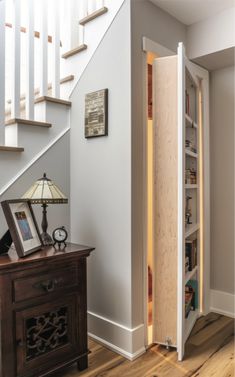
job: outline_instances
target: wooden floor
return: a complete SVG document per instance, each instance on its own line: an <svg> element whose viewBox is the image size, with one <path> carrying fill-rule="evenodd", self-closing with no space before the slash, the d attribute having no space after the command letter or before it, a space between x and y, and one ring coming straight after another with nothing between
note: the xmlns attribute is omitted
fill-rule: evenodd
<svg viewBox="0 0 235 377"><path fill-rule="evenodd" d="M175 351L167 351L164 347L155 345L150 348L144 355L131 362L97 343L89 339L89 345L91 353L89 356L89 368L83 372L78 372L75 365L55 375L57 377L190 377L231 377L235 376L234 359L234 320L220 315L212 313L205 317L201 317L197 322L186 345L186 352L184 362L177 362L177 355Z"/></svg>

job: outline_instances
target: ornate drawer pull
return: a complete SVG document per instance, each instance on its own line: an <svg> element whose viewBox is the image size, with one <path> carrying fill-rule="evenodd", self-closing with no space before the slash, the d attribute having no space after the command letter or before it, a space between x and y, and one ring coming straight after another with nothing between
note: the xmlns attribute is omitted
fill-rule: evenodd
<svg viewBox="0 0 235 377"><path fill-rule="evenodd" d="M55 278L55 279L43 281L35 284L34 283L34 287L38 289L42 289L47 292L53 292L55 288L56 285L64 281L63 280L62 278Z"/></svg>

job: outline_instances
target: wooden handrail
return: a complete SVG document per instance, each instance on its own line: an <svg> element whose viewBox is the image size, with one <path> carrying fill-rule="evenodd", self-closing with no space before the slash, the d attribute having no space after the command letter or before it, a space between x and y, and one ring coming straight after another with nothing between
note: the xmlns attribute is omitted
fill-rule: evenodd
<svg viewBox="0 0 235 377"><path fill-rule="evenodd" d="M36 31L34 31L34 34L35 38L40 38L40 32ZM21 32L26 33L27 31L27 29L26 28L21 26ZM52 36L48 35L48 43L52 43ZM11 23L5 23L5 26L11 28L13 27ZM62 46L62 42L60 40L60 46Z"/></svg>

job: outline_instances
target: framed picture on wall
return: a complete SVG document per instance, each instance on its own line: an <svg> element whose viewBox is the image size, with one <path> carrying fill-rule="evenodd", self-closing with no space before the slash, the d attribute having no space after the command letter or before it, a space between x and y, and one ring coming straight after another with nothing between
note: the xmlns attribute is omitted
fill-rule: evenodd
<svg viewBox="0 0 235 377"><path fill-rule="evenodd" d="M41 249L43 245L37 224L30 202L26 200L20 199L14 200L8 200L1 202L3 210L9 229L16 251L19 257L24 257L36 251Z"/></svg>
<svg viewBox="0 0 235 377"><path fill-rule="evenodd" d="M85 138L89 138L101 136L108 136L108 89L103 89L98 91L86 94L85 99Z"/></svg>

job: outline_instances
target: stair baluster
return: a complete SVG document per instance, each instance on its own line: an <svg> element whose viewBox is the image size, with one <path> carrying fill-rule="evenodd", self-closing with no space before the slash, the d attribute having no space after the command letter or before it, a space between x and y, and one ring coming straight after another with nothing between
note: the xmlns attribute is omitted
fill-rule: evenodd
<svg viewBox="0 0 235 377"><path fill-rule="evenodd" d="M27 12L28 10L27 19L27 52L26 75L26 119L34 120L34 81L35 83L34 76L34 0L27 0Z"/></svg>
<svg viewBox="0 0 235 377"><path fill-rule="evenodd" d="M12 99L11 118L20 118L20 90L21 68L21 31L20 27L21 11L21 4L20 0L13 0L13 13L12 36L12 58L13 62L12 67L13 68L12 73ZM14 143L15 147L18 145Z"/></svg>
<svg viewBox="0 0 235 377"><path fill-rule="evenodd" d="M59 23L60 19L60 14L59 16L60 11L57 0L53 0L53 11L54 16L53 29L52 39L53 51L53 62L52 83L52 96L56 98L60 98L60 27Z"/></svg>
<svg viewBox="0 0 235 377"><path fill-rule="evenodd" d="M40 92L41 96L46 96L48 91L48 23L47 0L41 0L41 29L40 33L41 37L41 66L40 71L41 75Z"/></svg>

